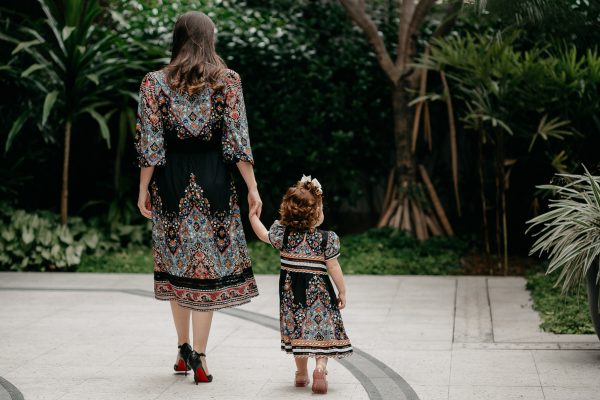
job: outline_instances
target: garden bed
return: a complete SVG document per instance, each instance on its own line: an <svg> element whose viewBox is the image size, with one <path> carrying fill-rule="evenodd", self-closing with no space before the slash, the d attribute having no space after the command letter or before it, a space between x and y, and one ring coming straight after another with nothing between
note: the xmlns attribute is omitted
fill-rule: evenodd
<svg viewBox="0 0 600 400"><path fill-rule="evenodd" d="M586 290L583 285L576 290L566 295L561 295L560 288L554 286L556 280L556 276L547 276L539 267L538 269L527 274L527 288L530 292L533 300L533 307L539 314L542 320L541 328L546 331L558 334L594 334L594 329L590 317L588 307Z"/></svg>
<svg viewBox="0 0 600 400"><path fill-rule="evenodd" d="M426 275L451 275L464 273L460 260L468 245L463 241L453 238L433 238L423 243L408 235L387 229L373 229L361 234L349 235L342 238L340 262L345 273L350 274L403 274ZM152 257L150 247L133 246L125 250L120 250L102 255L85 255L76 270L82 272L113 272L146 273L152 272ZM258 274L274 274L279 272L278 252L269 245L258 241L250 241L248 245L254 272Z"/></svg>

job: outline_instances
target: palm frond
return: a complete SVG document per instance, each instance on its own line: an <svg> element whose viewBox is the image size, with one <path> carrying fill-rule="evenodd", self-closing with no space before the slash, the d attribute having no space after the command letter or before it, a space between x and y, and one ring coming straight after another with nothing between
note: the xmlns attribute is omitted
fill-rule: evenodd
<svg viewBox="0 0 600 400"><path fill-rule="evenodd" d="M557 282L565 292L581 283L593 262L597 262L600 255L600 177L591 175L584 166L585 175L563 174L557 176L565 182L561 184L545 185L538 187L543 189L552 190L557 197L550 202L549 211L526 222L530 225L526 232L538 230L533 235L536 239L529 254L547 254L549 262L547 273L560 271Z"/></svg>

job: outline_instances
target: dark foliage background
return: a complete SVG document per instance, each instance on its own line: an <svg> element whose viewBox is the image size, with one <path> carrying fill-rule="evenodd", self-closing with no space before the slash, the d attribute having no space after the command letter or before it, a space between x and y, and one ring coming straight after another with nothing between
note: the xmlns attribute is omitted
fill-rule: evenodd
<svg viewBox="0 0 600 400"><path fill-rule="evenodd" d="M218 51L230 66L241 74L243 83L260 190L265 202L264 221L274 219L280 198L285 189L303 174L312 174L322 182L326 195L327 225L343 232L363 231L376 224L391 159L393 144L388 85L363 34L353 24L335 0L161 1L127 1L105 0L106 13L98 22L112 27L140 45L137 51L125 55L132 60L144 62L148 70L160 68L168 58L170 30L177 15L189 9L203 10L213 18L218 28ZM113 222L139 223L141 219L136 212L137 180L131 132L127 134L124 155L117 154L118 120L110 120L112 147L108 147L98 133L97 124L90 118L80 118L75 125L72 147L70 203L71 213L88 219L98 215ZM58 211L62 152L60 133L49 128L41 131L30 121L0 160L0 195L20 208ZM473 143L459 131L460 186L463 198L463 215L459 218L455 209L451 181L448 131L445 104L432 102L433 149L420 142L418 150L419 159L426 165L455 228L461 234L480 235L479 195ZM515 45L525 48L539 46L557 49L572 44L582 52L598 43L600 29L563 20L564 13L553 14L542 24L518 17L501 7L483 16L466 9L451 34L455 36L478 32L492 35L515 28L523 29ZM555 171L549 160L548 149L541 148L521 159L513 169L508 199L513 251L524 251L529 244L523 235L524 221L531 217L536 184L547 182ZM569 150L569 168L578 168L580 162L592 167L597 161L600 126L597 115L584 108L577 108L581 113L572 116L575 127L583 135L560 144ZM31 107L31 94L23 84L0 74L0 82L5 92L0 107L0 138L3 143L20 107ZM41 15L37 2L9 0L0 15L4 30L39 19ZM396 23L393 2L377 1L371 4L373 15L389 43L394 43ZM0 58L8 59L14 46L0 41ZM121 184L115 186L115 161L122 156ZM439 87L439 79L433 74L430 79L431 91ZM136 71L136 80L140 82L144 72ZM594 19L576 10L585 21ZM133 98L128 107L136 107Z"/></svg>

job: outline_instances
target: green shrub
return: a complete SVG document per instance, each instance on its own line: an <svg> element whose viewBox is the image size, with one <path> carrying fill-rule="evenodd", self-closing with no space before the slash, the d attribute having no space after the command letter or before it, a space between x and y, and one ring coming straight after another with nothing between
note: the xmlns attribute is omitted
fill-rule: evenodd
<svg viewBox="0 0 600 400"><path fill-rule="evenodd" d="M422 242L410 235L387 228L385 229L372 229L363 234L345 236L342 241L340 261L344 270L348 273L365 274L412 274L423 275L456 274L461 272L460 263L460 258L467 249L466 242L453 238L433 238Z"/></svg>
<svg viewBox="0 0 600 400"><path fill-rule="evenodd" d="M20 270L35 271L58 270L75 270L80 263L83 255L93 253L101 255L132 245L140 245L149 241L149 231L147 226L119 225L109 231L102 227L101 221L97 219L86 222L80 217L70 217L68 225L61 225L57 214L46 211L31 212L15 209L3 203L0 207L0 270Z"/></svg>
<svg viewBox="0 0 600 400"><path fill-rule="evenodd" d="M409 235L386 228L387 229L373 229L361 234L350 235L344 236L341 240L341 254L339 260L344 272L350 274L403 274L436 275L456 274L461 273L460 258L467 250L468 244L464 241L454 238L432 238L426 241L422 242ZM270 246L261 242L255 241L248 244L249 250L253 263L253 270L257 273L279 273L279 267L278 252Z"/></svg>
<svg viewBox="0 0 600 400"><path fill-rule="evenodd" d="M152 251L150 247L137 245L105 254L87 254L83 256L80 264L77 269L78 272L124 273L153 273L153 262Z"/></svg>
<svg viewBox="0 0 600 400"><path fill-rule="evenodd" d="M594 329L589 314L586 291L584 287L580 286L573 289L566 295L561 294L561 288L555 286L556 277L546 275L543 271L539 270L538 271L530 272L527 277L527 288L531 293L533 301L533 308L539 312L542 322L540 326L543 330L558 334L594 334Z"/></svg>
<svg viewBox="0 0 600 400"><path fill-rule="evenodd" d="M454 238L434 238L421 242L407 234L397 233L390 229L374 229L365 233L345 236L341 240L342 244L340 262L345 273L350 274L417 274L444 275L461 273L460 258L467 250L468 242ZM132 246L107 254L85 254L77 271L86 272L131 272L148 273L152 272L152 258L151 249L146 246ZM279 253L269 245L259 241L249 241L248 246L254 273L259 274L278 274L280 269Z"/></svg>

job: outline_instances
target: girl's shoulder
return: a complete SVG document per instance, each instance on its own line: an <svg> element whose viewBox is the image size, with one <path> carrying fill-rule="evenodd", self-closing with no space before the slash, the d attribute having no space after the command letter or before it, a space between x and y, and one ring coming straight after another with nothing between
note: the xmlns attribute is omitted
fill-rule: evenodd
<svg viewBox="0 0 600 400"><path fill-rule="evenodd" d="M285 231L285 226L281 224L279 220L275 220L268 230L268 237L271 244L275 249L281 250L283 246L283 242Z"/></svg>
<svg viewBox="0 0 600 400"><path fill-rule="evenodd" d="M331 241L339 241L339 237L335 231L331 230L326 230L318 229L315 231L319 233L324 237L326 237L328 242Z"/></svg>
<svg viewBox="0 0 600 400"><path fill-rule="evenodd" d="M325 255L325 259L327 260L335 258L340 255L340 248L341 246L339 236L333 231L323 231L325 237L323 238L325 250L324 249Z"/></svg>

